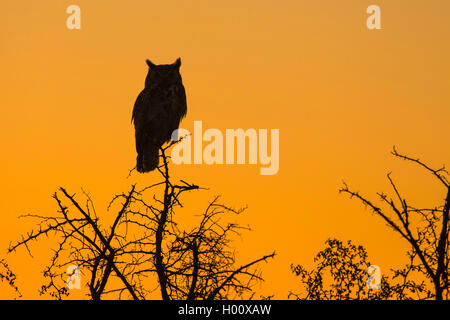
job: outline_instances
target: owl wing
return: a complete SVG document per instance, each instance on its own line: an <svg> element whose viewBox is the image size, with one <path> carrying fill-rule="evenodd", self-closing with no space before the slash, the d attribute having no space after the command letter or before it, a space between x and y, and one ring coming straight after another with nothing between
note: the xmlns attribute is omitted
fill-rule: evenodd
<svg viewBox="0 0 450 320"><path fill-rule="evenodd" d="M137 139L143 135L147 136L154 141L163 141L168 125L168 102L165 100L161 91L157 89L145 88L139 95L135 103L133 111L132 120L134 123Z"/></svg>
<svg viewBox="0 0 450 320"><path fill-rule="evenodd" d="M172 108L174 112L180 119L181 120L186 114L187 110L187 106L185 89L182 83L180 83L175 86L174 87L172 91Z"/></svg>
<svg viewBox="0 0 450 320"><path fill-rule="evenodd" d="M137 161L137 170L140 172L147 172L153 170L158 164L158 151L165 141L166 134L168 127L168 111L167 102L163 97L162 91L156 88L145 88L139 95L135 103L133 110L132 118L135 128L136 150L138 154Z"/></svg>
<svg viewBox="0 0 450 320"><path fill-rule="evenodd" d="M147 118L150 122L156 115L156 113L152 111L151 91L145 88L138 96L134 105L131 121L134 122L135 128L141 128L145 123Z"/></svg>
<svg viewBox="0 0 450 320"><path fill-rule="evenodd" d="M170 111L171 109L170 115L168 131L167 136L167 141L170 140L173 131L179 128L179 125L181 121L185 116L187 112L187 108L186 97L184 86L180 83L173 87L170 91Z"/></svg>

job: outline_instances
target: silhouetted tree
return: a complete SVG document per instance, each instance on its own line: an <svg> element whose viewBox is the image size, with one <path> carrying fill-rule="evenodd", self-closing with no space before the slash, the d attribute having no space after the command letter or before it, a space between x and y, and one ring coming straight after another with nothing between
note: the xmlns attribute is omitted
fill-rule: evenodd
<svg viewBox="0 0 450 320"><path fill-rule="evenodd" d="M346 244L336 239L328 239L326 242L326 248L318 253L313 260L316 264L315 268L310 271L300 265L291 265L292 272L299 277L304 289L302 293L295 293L291 292L289 296L293 296L300 300L336 300L367 299L376 298L377 294L371 294L371 290L367 288L366 283L367 275L366 271L370 264L367 260L367 251L361 246L357 246L348 241Z"/></svg>
<svg viewBox="0 0 450 320"><path fill-rule="evenodd" d="M447 178L448 174L444 167L436 170L427 165L419 159L413 158L400 154L394 147L392 153L396 157L418 165L432 175L443 187L443 204L432 208L423 208L412 206L411 202L405 199L389 173L387 178L393 189L393 198L383 193L376 193L384 206L379 207L358 192L351 191L345 182L340 192L349 194L353 198L359 199L363 204L371 209L374 213L385 221L387 225L409 243L410 249L407 253L409 261L404 268L394 271L394 278L411 286L415 285L421 299L433 298L437 300L448 299L449 295L449 281L448 277L449 259L449 221L450 199L450 185ZM423 282L418 283L407 279L420 276L430 282L432 291L423 288Z"/></svg>
<svg viewBox="0 0 450 320"><path fill-rule="evenodd" d="M90 279L88 283L91 299L99 299L102 294L106 293L105 288L111 276L117 277L122 285L114 289L120 295L126 290L134 299L138 299L137 287L132 272L132 261L121 260L121 257L126 256L135 242L128 239L122 230L117 230L130 204L131 198L135 191L135 186L132 186L131 190L127 195L128 202L123 203L109 231L102 228L93 203L89 195L83 191L87 201L82 205L75 199L75 195L71 195L63 188L53 195L59 209L57 215L51 216L27 215L19 217L35 218L39 220L38 228L28 233L19 241L10 245L9 252L15 251L18 247L26 247L31 256L30 243L53 233L56 239L57 244L49 264L44 268L43 276L49 280L40 289L41 294L48 293L55 298L60 299L69 293L65 280L69 275L65 272L70 265L75 265L81 268L83 275L88 275Z"/></svg>
<svg viewBox="0 0 450 320"><path fill-rule="evenodd" d="M5 259L0 259L0 282L5 282L9 287L13 289L15 293L19 295L20 298L22 296L15 282L16 282L16 275L10 268L8 264Z"/></svg>
<svg viewBox="0 0 450 320"><path fill-rule="evenodd" d="M299 293L290 292L289 297L294 297L299 300L383 300L392 299L399 300L412 299L419 296L425 289L425 283L418 284L410 279L408 279L408 273L399 282L395 272L393 277L390 277L386 274L381 276L381 284L379 289L369 289L367 283L369 275L367 271L371 264L368 259L368 255L366 250L363 246L353 244L350 240L345 243L337 239L327 239L325 248L314 257L315 267L310 271L301 265L291 265L291 270L295 275L299 277L303 288Z"/></svg>
<svg viewBox="0 0 450 320"><path fill-rule="evenodd" d="M217 196L200 216L200 223L191 230L181 230L179 224L175 219L175 209L182 207L182 195L187 192L202 189L195 185L181 180L175 184L169 174L169 162L165 152L172 144L161 149L162 165L157 169L162 177L161 181L139 190L133 185L129 192L116 195L108 206L108 212L118 205L117 212L110 227L104 228L96 211L90 195L83 191L85 199L83 205L76 197L62 188L53 196L59 208L57 216L26 215L39 219L38 229L28 233L19 241L9 246L9 252L25 246L30 254L29 243L53 232L58 241L52 258L43 275L49 280L40 289L41 294L48 292L59 300L69 293L65 281L68 276L65 272L68 266L77 264L88 279L89 296L96 301L106 294L113 294L118 298L145 299L154 291L147 279L156 275L159 291L163 300L178 299L225 299L243 297L247 293L251 294L253 285L262 278L257 267L259 263L274 257L274 253L259 258L241 266L235 266L235 257L231 243L233 234L238 234L246 228L234 223L225 223L221 220L224 215L241 213L244 209L234 209L220 203Z"/></svg>

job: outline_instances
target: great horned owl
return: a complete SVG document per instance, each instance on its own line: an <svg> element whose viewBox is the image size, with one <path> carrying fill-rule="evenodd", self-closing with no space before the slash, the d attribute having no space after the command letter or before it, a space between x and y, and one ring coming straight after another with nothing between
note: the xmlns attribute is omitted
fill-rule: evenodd
<svg viewBox="0 0 450 320"><path fill-rule="evenodd" d="M163 65L155 65L149 60L145 60L149 68L145 83L145 88L138 96L134 106L132 117L132 123L134 120L137 157L137 171L143 173L151 171L158 167L159 163L159 149L166 142L170 141L173 131L178 129L180 122L187 112L187 107L185 91L179 70L181 65L181 60L179 57L173 64Z"/></svg>

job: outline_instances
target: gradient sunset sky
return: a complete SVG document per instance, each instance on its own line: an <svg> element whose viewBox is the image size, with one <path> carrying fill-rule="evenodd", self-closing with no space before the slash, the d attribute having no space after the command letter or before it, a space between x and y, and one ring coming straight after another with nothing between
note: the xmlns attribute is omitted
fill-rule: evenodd
<svg viewBox="0 0 450 320"><path fill-rule="evenodd" d="M1 193L0 258L6 258L19 278L17 283L26 298L39 298L37 290L42 282L42 270L50 255L49 242L32 245L33 259L23 250L6 255L8 245L35 224L16 218L23 213L54 214L57 208L51 196L60 186L78 194L82 188L90 192L99 213L106 215L106 207L114 194L127 191L132 182L142 186L155 182L156 174L126 176L135 163L134 130L130 122L134 101L144 85L147 58L158 64L182 59L181 71L187 94L188 112L181 126L192 130L193 120L202 120L204 128L280 129L280 167L277 175L260 176L259 165L173 165L174 176L205 186L210 190L186 196L185 204L195 213L217 194L221 194L224 202L237 207L247 205L249 209L235 220L254 229L235 242L238 262L244 262L276 250L276 259L262 266L265 282L256 288L259 293L286 299L289 290L298 291L298 281L290 272L291 262L312 266L314 256L331 236L366 246L371 263L380 266L382 272L406 262L406 243L360 204L337 192L344 179L351 187L367 195L390 189L385 174L391 172L411 204L423 207L441 205L446 192L425 172L389 154L395 144L399 151L420 158L435 167L450 166L450 42L449 1L313 0L183 1L44 0L38 1L2 0L0 12L1 107L0 128L1 159L0 164ZM81 7L81 30L67 30L65 9L73 3ZM366 9L371 3L381 6L381 30L367 30ZM14 297L9 289L0 284L0 298ZM193 223L194 217L178 217L182 223Z"/></svg>

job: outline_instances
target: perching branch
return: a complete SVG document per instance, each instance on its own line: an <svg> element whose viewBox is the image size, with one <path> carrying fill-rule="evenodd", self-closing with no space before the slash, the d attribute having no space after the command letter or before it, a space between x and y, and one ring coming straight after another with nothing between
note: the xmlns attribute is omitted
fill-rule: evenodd
<svg viewBox="0 0 450 320"><path fill-rule="evenodd" d="M107 208L108 212L114 211L111 227L104 229L101 223L105 217L98 215L89 194L83 191L86 200L84 206L79 198L62 187L53 197L57 203L58 213L52 216L29 215L25 217L38 219L38 226L9 247L10 253L24 246L31 255L31 244L44 236L54 237L56 245L49 263L44 270L44 276L47 280L40 290L41 294L48 293L56 299L62 299L70 293L65 282L68 276L64 271L71 265L79 266L87 280L83 284L88 290L88 296L95 301L107 295L120 299L125 292L134 300L147 298L155 290L153 282L157 283L157 288L163 300L184 299L227 299L233 297L241 297L246 293L250 293L254 284L263 280L257 267L260 262L269 260L274 254L268 255L236 268L232 237L247 229L235 223L225 222L231 216L241 214L245 208L235 209L219 203L219 197L214 198L200 215L200 222L191 230L182 230L176 212L183 207L183 197L187 192L203 189L196 185L180 179L177 183L170 175L169 158L166 153L173 143L161 149L162 164L155 171L157 179L162 179L140 190L133 184L129 192L115 195Z"/></svg>

